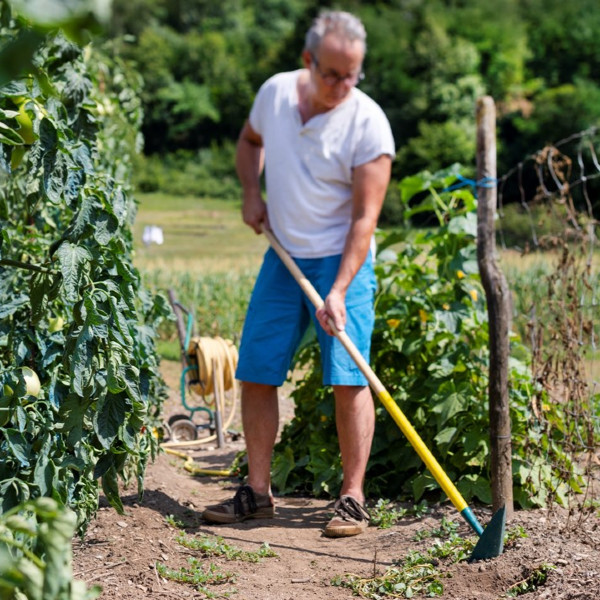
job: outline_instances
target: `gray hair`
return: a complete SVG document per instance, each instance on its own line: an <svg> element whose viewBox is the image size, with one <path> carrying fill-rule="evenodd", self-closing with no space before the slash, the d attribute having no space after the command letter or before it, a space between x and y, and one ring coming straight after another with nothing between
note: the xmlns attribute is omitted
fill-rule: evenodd
<svg viewBox="0 0 600 600"><path fill-rule="evenodd" d="M333 33L344 39L352 42L357 40L361 42L366 52L366 32L363 24L357 17L347 12L341 11L322 11L313 23L306 35L305 44L305 49L314 55L319 49L323 38L328 34Z"/></svg>

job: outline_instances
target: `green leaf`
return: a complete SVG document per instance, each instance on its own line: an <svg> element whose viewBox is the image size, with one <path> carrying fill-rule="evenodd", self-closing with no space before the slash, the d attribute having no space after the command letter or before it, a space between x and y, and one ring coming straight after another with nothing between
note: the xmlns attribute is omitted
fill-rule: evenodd
<svg viewBox="0 0 600 600"><path fill-rule="evenodd" d="M5 519L3 524L14 532L19 532L23 533L27 535L35 535L36 531L35 524L30 520L19 514L15 514L10 516Z"/></svg>
<svg viewBox="0 0 600 600"><path fill-rule="evenodd" d="M92 369L92 365L95 345L93 342L93 337L90 327L84 326L78 336L73 354L69 359L70 372L74 391L81 397L86 397L85 389L89 384L93 376Z"/></svg>
<svg viewBox="0 0 600 600"><path fill-rule="evenodd" d="M58 142L58 134L54 123L49 119L42 119L40 124L39 134L41 147L44 152L44 163L45 167L44 178L47 181L50 176L51 178L54 163L56 159L56 154L55 150Z"/></svg>
<svg viewBox="0 0 600 600"><path fill-rule="evenodd" d="M457 393L451 393L442 401L435 404L432 408L432 412L436 413L440 415L439 424L443 425L450 419L460 412L464 410L465 400L463 396Z"/></svg>
<svg viewBox="0 0 600 600"><path fill-rule="evenodd" d="M286 483L289 475L296 465L292 448L287 445L283 452L278 452L273 462L272 475L273 485L279 490L286 490Z"/></svg>
<svg viewBox="0 0 600 600"><path fill-rule="evenodd" d="M434 440L438 446L448 446L452 441L458 430L456 427L447 427L439 432L435 437Z"/></svg>
<svg viewBox="0 0 600 600"><path fill-rule="evenodd" d="M100 442L104 448L110 448L118 434L119 428L123 423L125 419L126 409L126 401L122 396L109 393L103 399L99 401L94 419L94 429Z"/></svg>
<svg viewBox="0 0 600 600"><path fill-rule="evenodd" d="M427 471L426 471L414 478L412 487L415 500L419 500L423 495L426 491L434 489L439 486L431 474Z"/></svg>
<svg viewBox="0 0 600 600"><path fill-rule="evenodd" d="M46 433L41 449L36 453L37 457L36 464L34 469L33 480L38 487L39 491L42 496L46 496L53 490L54 465L49 459L49 454L52 447L52 437L50 433Z"/></svg>
<svg viewBox="0 0 600 600"><path fill-rule="evenodd" d="M23 139L19 133L1 121L0 122L0 143L11 145L21 145L25 143Z"/></svg>
<svg viewBox="0 0 600 600"><path fill-rule="evenodd" d="M75 513L67 509L59 510L55 518L45 520L44 526L40 527L38 544L43 548L46 563L44 573L43 593L45 598L59 598L64 596L68 593L72 577L71 560L71 547L70 543L74 533L77 520Z"/></svg>
<svg viewBox="0 0 600 600"><path fill-rule="evenodd" d="M0 305L0 319L5 319L13 314L23 306L27 304L29 300L29 296L25 294L21 293L16 295L10 296Z"/></svg>
<svg viewBox="0 0 600 600"><path fill-rule="evenodd" d="M107 381L108 391L114 394L116 394L126 389L126 385L124 379L122 371L122 367L114 356L111 356L108 361L107 368Z"/></svg>
<svg viewBox="0 0 600 600"><path fill-rule="evenodd" d="M139 370L132 365L125 365L123 370L124 380L126 385L127 393L129 397L132 401L142 401L139 385L140 377Z"/></svg>
<svg viewBox="0 0 600 600"><path fill-rule="evenodd" d="M462 476L455 486L467 500L476 497L482 502L487 504L491 504L492 498L490 483L488 479L480 475L471 474Z"/></svg>
<svg viewBox="0 0 600 600"><path fill-rule="evenodd" d="M422 173L418 175L405 177L400 181L399 187L402 197L403 202L407 204L414 195L427 189L430 187L430 183L424 177Z"/></svg>
<svg viewBox="0 0 600 600"><path fill-rule="evenodd" d="M82 237L87 227L93 227L95 210L99 204L95 196L88 194L83 194L76 215L70 228L71 232L74 237Z"/></svg>
<svg viewBox="0 0 600 600"><path fill-rule="evenodd" d="M55 253L58 258L63 278L63 284L67 300L73 302L80 298L79 288L87 271L89 262L93 259L90 252L85 248L64 240Z"/></svg>
<svg viewBox="0 0 600 600"><path fill-rule="evenodd" d="M94 237L99 245L107 245L117 232L119 224L115 216L105 213L103 213L96 217L94 225Z"/></svg>
<svg viewBox="0 0 600 600"><path fill-rule="evenodd" d="M454 216L448 224L448 232L455 234L464 234L470 236L475 239L477 236L477 215L473 211L464 215Z"/></svg>
<svg viewBox="0 0 600 600"><path fill-rule="evenodd" d="M29 466L31 451L31 447L21 432L14 429L5 429L3 432L12 455L22 466Z"/></svg>
<svg viewBox="0 0 600 600"><path fill-rule="evenodd" d="M36 272L32 276L29 283L30 287L31 317L32 323L36 324L46 315L47 301L47 292L49 285L49 279L48 274Z"/></svg>

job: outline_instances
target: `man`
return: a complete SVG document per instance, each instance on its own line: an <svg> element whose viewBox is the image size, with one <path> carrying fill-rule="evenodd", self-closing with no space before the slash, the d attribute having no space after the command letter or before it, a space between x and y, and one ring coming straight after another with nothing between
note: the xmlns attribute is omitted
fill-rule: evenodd
<svg viewBox="0 0 600 600"><path fill-rule="evenodd" d="M237 378L242 382L242 419L248 454L248 480L230 501L206 508L202 516L210 522L233 523L247 519L274 517L274 504L270 486L271 455L278 431L278 387L284 382L294 354L311 317L316 321L323 366L323 385L333 385L337 426L343 471L342 495L335 505L335 514L324 530L325 536L341 537L359 534L368 526L369 515L364 507L363 483L374 431L374 403L366 380L330 329L329 318L339 330L345 330L368 361L374 317L373 300L375 285L371 249L374 231L389 181L394 144L388 120L378 105L354 86L362 79L362 65L366 47L363 23L347 12L322 12L308 31L302 57L304 69L272 76L261 88L238 140L236 167L243 189L243 220L259 234L263 225L271 229L324 299L324 306L314 313L307 298L272 249L267 252L250 301L241 341ZM265 166L267 203L262 198L259 178Z"/></svg>

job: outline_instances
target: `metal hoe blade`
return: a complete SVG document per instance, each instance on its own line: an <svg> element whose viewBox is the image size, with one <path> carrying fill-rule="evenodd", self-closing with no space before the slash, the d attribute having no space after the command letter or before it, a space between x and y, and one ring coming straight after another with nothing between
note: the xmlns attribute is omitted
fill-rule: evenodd
<svg viewBox="0 0 600 600"><path fill-rule="evenodd" d="M506 509L505 506L495 512L490 521L480 537L468 561L469 562L494 558L502 554L506 519Z"/></svg>

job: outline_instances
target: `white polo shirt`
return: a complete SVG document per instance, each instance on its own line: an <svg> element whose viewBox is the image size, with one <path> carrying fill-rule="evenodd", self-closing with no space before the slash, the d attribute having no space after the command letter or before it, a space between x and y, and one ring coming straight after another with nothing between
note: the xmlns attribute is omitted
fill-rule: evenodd
<svg viewBox="0 0 600 600"><path fill-rule="evenodd" d="M352 202L352 176L353 168L371 161L383 154L395 156L395 146L389 122L382 110L374 101L356 87L352 89L349 98L330 111L315 116L303 125L298 105L297 80L302 70L275 75L265 82L258 93L249 116L250 125L262 138L265 150L265 173L269 222L277 238L291 255L300 258L318 258L342 253L351 222Z"/></svg>

